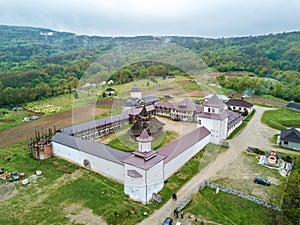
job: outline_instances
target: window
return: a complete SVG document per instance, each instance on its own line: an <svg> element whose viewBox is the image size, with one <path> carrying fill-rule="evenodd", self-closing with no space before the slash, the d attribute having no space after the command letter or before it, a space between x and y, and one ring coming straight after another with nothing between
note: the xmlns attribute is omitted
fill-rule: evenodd
<svg viewBox="0 0 300 225"><path fill-rule="evenodd" d="M288 145L288 141L284 141L284 144L287 145Z"/></svg>
<svg viewBox="0 0 300 225"><path fill-rule="evenodd" d="M210 108L208 108L208 112L210 112Z"/></svg>
<svg viewBox="0 0 300 225"><path fill-rule="evenodd" d="M201 125L201 120L199 118L198 124Z"/></svg>

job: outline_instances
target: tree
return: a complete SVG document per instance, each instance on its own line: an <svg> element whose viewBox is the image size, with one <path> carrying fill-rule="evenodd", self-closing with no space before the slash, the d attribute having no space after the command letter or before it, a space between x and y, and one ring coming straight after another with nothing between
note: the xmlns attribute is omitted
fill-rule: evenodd
<svg viewBox="0 0 300 225"><path fill-rule="evenodd" d="M298 156L296 166L290 175L289 180L288 178L288 183L285 190L282 207L282 214L284 218L285 224L289 225L296 224L300 224L300 189L299 191L300 183L300 170L299 166L300 161Z"/></svg>

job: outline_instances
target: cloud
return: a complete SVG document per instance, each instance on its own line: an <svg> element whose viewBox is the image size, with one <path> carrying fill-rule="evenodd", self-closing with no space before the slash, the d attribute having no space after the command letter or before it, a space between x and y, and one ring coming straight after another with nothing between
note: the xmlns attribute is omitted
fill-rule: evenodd
<svg viewBox="0 0 300 225"><path fill-rule="evenodd" d="M0 24L22 25L33 26L46 27L62 31L69 31L81 34L88 34L120 36L125 36L144 35L148 34L155 35L181 35L215 37L231 36L252 35L295 30L299 30L300 12L300 2L297 0L246 0L242 1L234 0L163 0L87 0L83 1L79 0L47 0L43 1L35 0L9 0L0 3Z"/></svg>

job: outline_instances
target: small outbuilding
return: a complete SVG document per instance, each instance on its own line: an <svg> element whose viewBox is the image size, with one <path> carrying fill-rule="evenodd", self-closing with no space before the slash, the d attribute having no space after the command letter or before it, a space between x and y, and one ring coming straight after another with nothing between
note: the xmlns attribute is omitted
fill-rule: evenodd
<svg viewBox="0 0 300 225"><path fill-rule="evenodd" d="M278 145L280 145L284 147L290 148L298 150L300 150L300 131L295 128L290 128L292 129L289 129L281 131L281 133L278 139Z"/></svg>
<svg viewBox="0 0 300 225"><path fill-rule="evenodd" d="M286 107L291 110L298 112L300 112L300 103L298 103L293 101L289 103L288 103Z"/></svg>
<svg viewBox="0 0 300 225"><path fill-rule="evenodd" d="M253 104L250 103L246 101L238 99L232 99L228 100L225 104L229 107L227 108L230 109L234 111L244 113L242 112L248 111L249 115L253 110Z"/></svg>

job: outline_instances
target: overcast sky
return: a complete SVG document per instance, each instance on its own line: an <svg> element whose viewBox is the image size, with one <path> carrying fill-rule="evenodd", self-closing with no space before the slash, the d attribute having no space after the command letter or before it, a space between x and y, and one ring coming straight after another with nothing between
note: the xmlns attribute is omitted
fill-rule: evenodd
<svg viewBox="0 0 300 225"><path fill-rule="evenodd" d="M55 30L72 32L80 34L107 36L166 35L176 35L210 37L221 37L244 36L294 31L300 31L300 0L0 0L0 24L7 25L18 25L50 28Z"/></svg>

